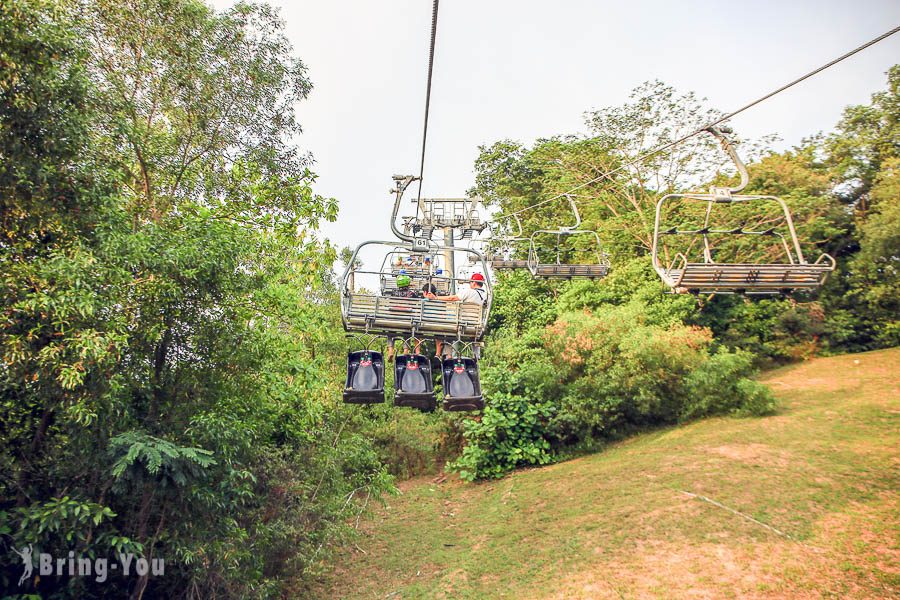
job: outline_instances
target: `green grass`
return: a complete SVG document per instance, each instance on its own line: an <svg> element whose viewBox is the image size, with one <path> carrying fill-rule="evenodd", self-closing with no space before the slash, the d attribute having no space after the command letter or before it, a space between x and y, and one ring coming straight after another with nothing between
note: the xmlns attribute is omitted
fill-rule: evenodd
<svg viewBox="0 0 900 600"><path fill-rule="evenodd" d="M452 478L439 485L424 479L403 484L403 493L362 523L362 539L340 556L318 591L324 597L367 598L586 598L697 597L701 598L792 597L870 598L900 596L900 531L897 508L900 431L899 349L815 360L768 373L764 379L782 401L778 415L759 419L711 419L635 437L597 454L547 467L520 471L498 481L469 485ZM696 496L722 504L740 515Z"/></svg>

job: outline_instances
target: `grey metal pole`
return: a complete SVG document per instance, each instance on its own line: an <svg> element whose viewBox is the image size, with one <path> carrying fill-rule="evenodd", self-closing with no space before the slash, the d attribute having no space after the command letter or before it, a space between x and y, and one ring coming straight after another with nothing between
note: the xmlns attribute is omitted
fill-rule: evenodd
<svg viewBox="0 0 900 600"><path fill-rule="evenodd" d="M444 252L445 265L449 272L451 277L450 284L450 294L452 295L456 293L456 283L455 279L456 275L454 251L451 249ZM452 248L454 245L454 231L452 227L443 227L444 245Z"/></svg>

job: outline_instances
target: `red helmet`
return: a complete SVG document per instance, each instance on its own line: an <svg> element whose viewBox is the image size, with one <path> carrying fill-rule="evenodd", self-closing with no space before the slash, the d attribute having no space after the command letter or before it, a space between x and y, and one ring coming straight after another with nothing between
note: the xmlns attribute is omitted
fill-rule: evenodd
<svg viewBox="0 0 900 600"><path fill-rule="evenodd" d="M477 281L481 282L485 281L485 280L484 276L480 273L474 273L471 277L472 282L473 281Z"/></svg>

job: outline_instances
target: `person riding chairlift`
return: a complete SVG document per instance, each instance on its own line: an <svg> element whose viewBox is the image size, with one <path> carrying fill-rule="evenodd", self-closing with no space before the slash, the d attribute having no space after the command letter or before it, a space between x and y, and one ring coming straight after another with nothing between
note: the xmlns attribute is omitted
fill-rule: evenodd
<svg viewBox="0 0 900 600"><path fill-rule="evenodd" d="M433 293L427 292L424 296L429 299L450 302L459 302L483 305L486 298L486 292L483 288L484 282L484 276L480 273L474 273L471 278L469 286L458 290L456 294L443 296L439 296Z"/></svg>
<svg viewBox="0 0 900 600"><path fill-rule="evenodd" d="M439 296L432 292L426 290L425 297L432 300L436 300L448 302L459 302L483 305L486 299L486 292L483 288L484 282L484 276L480 273L474 273L471 277L469 286L461 288L456 294L444 296ZM442 350L446 351L451 349L450 345L446 343L437 343L437 356L442 356ZM480 348L477 344L474 348L475 358L480 358Z"/></svg>
<svg viewBox="0 0 900 600"><path fill-rule="evenodd" d="M390 291L388 295L392 297L405 298L420 299L424 296L421 291L410 288L411 279L408 275L402 274L396 277L396 289ZM388 336L388 342L387 353L388 361L393 361L395 352L394 346L397 340L402 338L399 336ZM408 353L409 347L404 343L403 353ZM416 346L416 353L420 353L420 345L417 341Z"/></svg>

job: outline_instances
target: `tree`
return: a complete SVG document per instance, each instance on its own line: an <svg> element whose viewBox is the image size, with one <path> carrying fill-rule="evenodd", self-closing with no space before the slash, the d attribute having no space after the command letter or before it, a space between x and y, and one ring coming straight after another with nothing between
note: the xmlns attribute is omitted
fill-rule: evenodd
<svg viewBox="0 0 900 600"><path fill-rule="evenodd" d="M332 394L342 367L331 358L344 346L328 274L336 252L315 237L320 220L335 218L336 203L314 193L307 159L291 144L298 130L292 106L310 86L283 35L276 14L266 7L240 5L222 16L196 1L67 4L36 0L3 3L0 25L0 139L3 215L0 237L3 294L0 332L4 360L0 375L0 530L14 544L65 557L69 553L109 557L121 551L168 559L167 576L98 584L90 579L40 578L22 591L59 596L161 597L276 596L289 578L303 578L347 531L346 521L359 510L353 501L358 494L387 490L391 484L369 441L358 436ZM18 578L19 567L0 555L0 578Z"/></svg>
<svg viewBox="0 0 900 600"><path fill-rule="evenodd" d="M871 190L885 161L900 156L900 65L895 65L888 72L887 89L873 94L871 104L847 107L834 133L827 137L826 144L830 163L840 183L838 189L843 200L865 214L869 207Z"/></svg>

